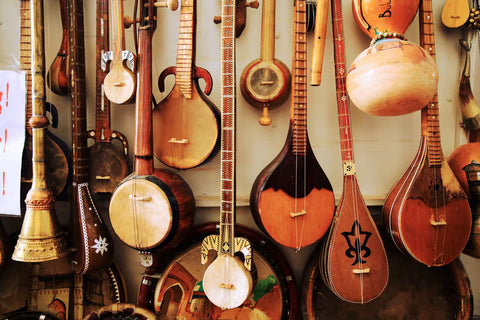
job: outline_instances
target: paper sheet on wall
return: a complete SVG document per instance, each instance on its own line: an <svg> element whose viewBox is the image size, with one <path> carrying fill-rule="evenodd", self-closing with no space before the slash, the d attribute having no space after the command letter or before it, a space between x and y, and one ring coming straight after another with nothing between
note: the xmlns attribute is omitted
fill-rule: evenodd
<svg viewBox="0 0 480 320"><path fill-rule="evenodd" d="M25 138L25 72L0 70L0 214L5 215L20 216L20 204L23 199L20 199L20 189L21 173L22 155Z"/></svg>

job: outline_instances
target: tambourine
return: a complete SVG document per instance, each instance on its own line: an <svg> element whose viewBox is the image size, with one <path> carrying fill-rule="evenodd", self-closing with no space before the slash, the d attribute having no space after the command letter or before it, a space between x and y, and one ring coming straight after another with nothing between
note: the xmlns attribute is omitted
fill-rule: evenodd
<svg viewBox="0 0 480 320"><path fill-rule="evenodd" d="M202 289L202 278L206 267L200 263L202 239L209 234L218 233L214 223L197 226L190 240L164 260L169 262L158 270L162 276L158 280L151 298L155 312L160 319L269 319L273 320L284 319L293 320L298 318L298 296L293 273L285 259L271 242L256 232L243 226L235 225L235 235L248 238L253 248L252 274L254 281L252 293L242 306L236 308L223 310L210 303ZM148 284L142 282L140 293L143 286Z"/></svg>
<svg viewBox="0 0 480 320"><path fill-rule="evenodd" d="M353 15L360 28L373 39L371 45L356 57L349 69L346 83L349 96L356 107L369 114L381 116L395 116L407 114L421 109L429 102L436 92L438 81L438 70L434 59L421 47L405 39L403 35L413 19L418 8L419 0L393 0L388 2L380 0L353 0Z"/></svg>
<svg viewBox="0 0 480 320"><path fill-rule="evenodd" d="M473 319L473 302L469 278L460 260L456 259L447 266L430 268L400 253L389 238L384 236L383 239L389 260L390 274L388 286L382 295L375 300L366 304L353 304L340 300L326 287L321 278L318 262L321 245L315 249L309 259L305 268L301 287L302 315L305 320L325 319L348 320L352 319L361 320L379 319L452 320L462 320Z"/></svg>

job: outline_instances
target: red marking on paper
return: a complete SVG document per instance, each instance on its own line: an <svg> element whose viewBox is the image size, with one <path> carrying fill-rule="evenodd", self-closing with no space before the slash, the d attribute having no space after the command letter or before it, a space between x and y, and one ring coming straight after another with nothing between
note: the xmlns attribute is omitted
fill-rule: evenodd
<svg viewBox="0 0 480 320"><path fill-rule="evenodd" d="M8 107L9 90L9 83L7 83L6 86L6 101L5 106Z"/></svg>

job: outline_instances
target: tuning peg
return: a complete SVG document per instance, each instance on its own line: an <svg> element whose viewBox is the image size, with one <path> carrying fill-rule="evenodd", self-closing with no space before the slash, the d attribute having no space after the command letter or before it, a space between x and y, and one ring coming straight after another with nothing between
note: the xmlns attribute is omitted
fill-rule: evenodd
<svg viewBox="0 0 480 320"><path fill-rule="evenodd" d="M128 16L125 16L124 19L124 28L128 28L134 23L134 19ZM137 18L136 22L140 22L141 19Z"/></svg>
<svg viewBox="0 0 480 320"><path fill-rule="evenodd" d="M213 21L215 24L220 24L222 20L223 19L219 16L214 16Z"/></svg>
<svg viewBox="0 0 480 320"><path fill-rule="evenodd" d="M172 11L173 11L177 10L178 6L178 1L176 0L163 0L161 1L155 2L154 5L155 7L159 7L163 8L167 7Z"/></svg>
<svg viewBox="0 0 480 320"><path fill-rule="evenodd" d="M245 6L248 7L256 9L259 7L259 2L256 0L255 1L251 1L246 3Z"/></svg>

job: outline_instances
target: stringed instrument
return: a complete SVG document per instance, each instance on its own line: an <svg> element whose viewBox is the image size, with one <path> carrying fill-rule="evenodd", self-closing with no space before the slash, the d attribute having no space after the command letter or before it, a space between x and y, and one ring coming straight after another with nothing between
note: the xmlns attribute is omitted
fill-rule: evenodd
<svg viewBox="0 0 480 320"><path fill-rule="evenodd" d="M62 39L60 47L55 58L51 65L47 74L47 84L53 93L62 96L66 96L69 92L69 77L67 73L68 68L69 56L68 57L69 50L69 46L68 15L67 4L68 0L59 0L62 28Z"/></svg>
<svg viewBox="0 0 480 320"><path fill-rule="evenodd" d="M393 240L398 248L420 262L430 266L441 266L449 263L458 257L468 241L471 225L471 215L467 197L444 158L441 147L440 135L438 99L436 94L432 101L423 108L421 114L421 142L414 160L399 181L390 192L383 207L384 224ZM420 9L420 33L421 45L434 57L435 50L432 5L431 0L423 0Z"/></svg>
<svg viewBox="0 0 480 320"><path fill-rule="evenodd" d="M385 116L394 116L407 114L419 110L425 106L433 96L437 87L438 79L438 71L434 60L424 49L412 42L406 41L404 34L417 12L419 0L391 0L387 2L380 0L354 0L352 4L354 17L360 29L372 39L370 46L357 56L351 64L347 77L347 90L353 104L362 111L372 115Z"/></svg>
<svg viewBox="0 0 480 320"><path fill-rule="evenodd" d="M446 0L443 6L441 14L441 20L443 25L449 28L458 28L464 25L467 21L469 17L470 13L470 7L469 0Z"/></svg>
<svg viewBox="0 0 480 320"><path fill-rule="evenodd" d="M236 0L235 7L235 34L236 38L240 37L246 25L246 16L247 8L251 8L256 9L259 7L259 1L255 0L247 2L246 0ZM215 24L219 24L223 21L221 16L214 16L213 21Z"/></svg>
<svg viewBox="0 0 480 320"><path fill-rule="evenodd" d="M112 102L116 104L128 104L133 102L135 98L136 84L136 77L134 73L135 56L129 51L125 50L124 18L123 9L123 0L111 0L110 8L112 19L112 35L113 51L108 51L103 54L102 59L102 67L105 72L108 62L111 68L104 79L104 91L107 98ZM131 66L126 66L128 62Z"/></svg>
<svg viewBox="0 0 480 320"><path fill-rule="evenodd" d="M307 124L307 80L306 53L307 49L306 26L306 5L304 0L295 1L294 16L294 49L292 72L292 95L289 129L285 145L275 159L260 172L252 187L250 197L250 207L257 225L279 243L285 246L298 250L313 243L321 238L327 231L332 220L335 208L334 196L331 184L316 159L308 139Z"/></svg>
<svg viewBox="0 0 480 320"><path fill-rule="evenodd" d="M236 27L235 22L236 4L235 0L222 0L221 49L221 75L222 79L221 104L222 117L221 126L221 169L220 222L219 234L210 235L204 238L201 247L201 264L207 264L209 250L215 250L217 254L216 258L208 266L204 273L202 285L207 298L215 305L223 309L230 309L238 307L247 299L251 292L253 284L252 275L250 274L252 258L251 245L247 238L236 237L234 232L236 203L236 85L235 61L236 55L235 44L236 40L235 33ZM235 254L243 254L243 262Z"/></svg>
<svg viewBox="0 0 480 320"><path fill-rule="evenodd" d="M163 92L165 88L164 83L165 77L171 74L175 74L175 84L169 95L154 108L153 115L154 155L162 162L171 167L179 169L189 169L200 165L212 159L217 153L219 149L220 124L220 116L218 108L205 96L211 93L212 85L212 78L208 71L194 65L195 48L196 0L183 0L181 5L179 35L176 67L169 67L160 74L158 81L160 91ZM199 78L204 79L206 85L204 94L199 86Z"/></svg>
<svg viewBox="0 0 480 320"><path fill-rule="evenodd" d="M96 49L96 125L94 130L89 130L87 134L88 138L94 139L95 143L88 148L88 154L89 180L90 191L94 193L111 193L114 189L128 174L128 165L127 161L128 149L128 142L125 136L121 132L110 129L110 103L104 94L103 83L106 74L101 67L101 59L102 53L108 50L109 44L109 22L108 0L97 0ZM122 145L121 150L112 143L112 139L118 139Z"/></svg>
<svg viewBox="0 0 480 320"><path fill-rule="evenodd" d="M73 181L71 190L72 194L71 199L70 233L74 249L71 256L72 267L75 273L84 273L104 268L110 260L113 252L112 243L108 230L97 210L91 196L88 181L89 176L86 119L86 101L84 27L83 0L69 0L69 16L70 26L69 30L70 48L70 68L69 73L71 77L72 118Z"/></svg>
<svg viewBox="0 0 480 320"><path fill-rule="evenodd" d="M138 56L139 60L138 83L136 96L135 155L135 168L134 173L125 178L116 188L112 194L109 207L110 220L114 231L120 240L128 246L148 253L153 249L160 246L175 246L188 234L194 220L195 204L193 193L187 183L178 175L168 170L154 168L152 122L152 37L156 27L156 7L153 0L142 0L140 4L141 19L138 35L139 45Z"/></svg>
<svg viewBox="0 0 480 320"><path fill-rule="evenodd" d="M290 90L291 76L288 67L282 62L274 57L275 47L275 0L264 0L262 6L262 26L261 37L260 58L249 63L244 69L241 75L240 82L241 93L247 102L256 108L264 110L259 122L262 125L268 125L272 122L268 115L268 110L282 104L288 97Z"/></svg>
<svg viewBox="0 0 480 320"><path fill-rule="evenodd" d="M22 68L25 72L26 82L26 103L25 107L26 119L26 133L24 149L22 157L22 172L21 170L22 193L26 194L30 188L32 183L32 129L28 122L32 116L32 77L31 54L31 33L30 29L31 23L30 0L20 0L20 63ZM68 148L66 144L47 129L46 130L45 141L44 145L47 159L50 160L45 162L47 168L46 175L48 185L56 197L63 193L67 188L71 173L69 154Z"/></svg>
<svg viewBox="0 0 480 320"><path fill-rule="evenodd" d="M350 302L363 304L371 301L381 295L387 286L389 272L387 256L379 233L361 194L356 175L356 166L354 158L352 133L349 103L346 88L346 66L342 11L342 0L331 0L335 68L336 90L343 171L343 191L335 213L328 237L324 243L323 253L320 262L323 278L333 293L343 300Z"/></svg>

